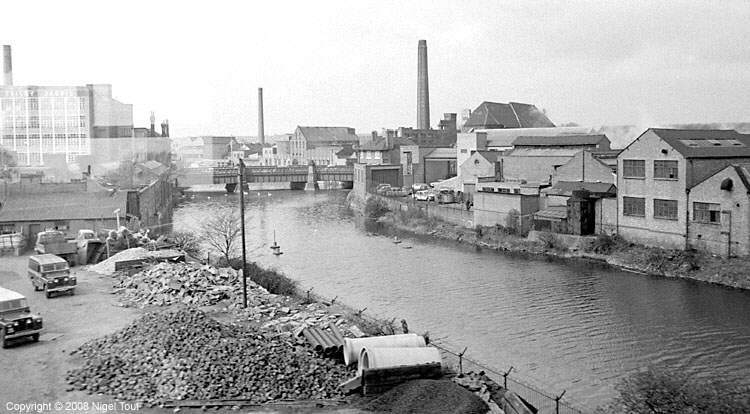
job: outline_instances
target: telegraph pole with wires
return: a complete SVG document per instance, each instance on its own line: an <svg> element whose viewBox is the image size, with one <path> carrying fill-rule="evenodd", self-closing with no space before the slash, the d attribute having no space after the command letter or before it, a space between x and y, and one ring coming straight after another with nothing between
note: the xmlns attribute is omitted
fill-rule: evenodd
<svg viewBox="0 0 750 414"><path fill-rule="evenodd" d="M238 179L239 183L240 201L240 212L241 232L242 254L243 301L243 308L247 308L247 279L246 247L245 224L244 193L244 179L245 165L243 159L239 158L239 175Z"/></svg>

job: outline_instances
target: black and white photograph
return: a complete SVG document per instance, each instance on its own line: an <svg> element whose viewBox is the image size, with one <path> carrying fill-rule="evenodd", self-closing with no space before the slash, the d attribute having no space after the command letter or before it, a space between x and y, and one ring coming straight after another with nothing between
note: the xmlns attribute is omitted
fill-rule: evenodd
<svg viewBox="0 0 750 414"><path fill-rule="evenodd" d="M189 1L1 1L0 7L0 414L200 414L205 413L352 414L697 414L750 413L750 1L437 0Z"/></svg>

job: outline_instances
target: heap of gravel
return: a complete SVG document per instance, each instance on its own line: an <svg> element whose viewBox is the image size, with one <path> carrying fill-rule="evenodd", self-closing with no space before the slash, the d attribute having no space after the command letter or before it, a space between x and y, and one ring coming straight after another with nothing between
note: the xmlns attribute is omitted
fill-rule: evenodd
<svg viewBox="0 0 750 414"><path fill-rule="evenodd" d="M86 269L104 275L112 275L115 271L115 263L121 261L141 259L147 258L149 255L149 251L141 247L135 247L120 252L97 264L91 266Z"/></svg>
<svg viewBox="0 0 750 414"><path fill-rule="evenodd" d="M326 359L318 358L309 350L281 337L267 338L258 331L236 325L217 322L196 309L184 308L168 312L148 313L119 332L85 343L73 353L84 358L83 366L68 373L67 380L73 389L109 395L119 400L143 402L148 405L156 405L169 400L241 398L260 403L284 399L322 399L343 397L337 385L353 375L353 371Z"/></svg>
<svg viewBox="0 0 750 414"><path fill-rule="evenodd" d="M486 414L490 409L483 400L471 392L449 380L430 380L424 379L406 382L390 390L371 401L363 408L377 412L382 412L418 414Z"/></svg>

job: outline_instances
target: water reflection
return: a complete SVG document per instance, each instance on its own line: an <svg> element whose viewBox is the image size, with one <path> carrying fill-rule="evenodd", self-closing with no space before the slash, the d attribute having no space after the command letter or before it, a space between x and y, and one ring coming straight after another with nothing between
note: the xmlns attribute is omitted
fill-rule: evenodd
<svg viewBox="0 0 750 414"><path fill-rule="evenodd" d="M703 376L729 374L750 377L750 293L683 281L637 275L589 264L575 264L497 253L444 241L398 234L405 242L394 245L391 233L380 225L351 215L344 205L346 192L274 192L272 197L249 197L247 204L248 250L252 259L285 272L319 294L338 298L354 307L364 308L386 318L405 318L415 330L429 330L433 337L443 337L458 347L469 346L468 354L502 370L512 365L524 376L546 386L552 392L568 389L568 395L594 406L611 397L616 380L654 362L671 364ZM194 226L217 205L236 205L236 195L218 201L197 197L174 213L177 229ZM273 256L267 246L272 243L274 230L285 255Z"/></svg>

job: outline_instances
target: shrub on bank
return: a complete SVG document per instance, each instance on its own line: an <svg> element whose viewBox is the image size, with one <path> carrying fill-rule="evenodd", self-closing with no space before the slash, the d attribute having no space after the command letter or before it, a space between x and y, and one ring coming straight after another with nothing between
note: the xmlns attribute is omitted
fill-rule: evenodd
<svg viewBox="0 0 750 414"><path fill-rule="evenodd" d="M608 406L599 409L598 413L627 413L631 414L660 413L733 413L750 412L750 399L747 387L738 386L738 381L730 379L714 380L707 380L691 376L680 370L674 370L659 368L650 368L646 371L637 373L621 381L616 388L619 394Z"/></svg>
<svg viewBox="0 0 750 414"><path fill-rule="evenodd" d="M380 218L390 211L389 210L386 204L380 200L373 197L369 197L366 202L365 207L364 213L365 217L373 219Z"/></svg>
<svg viewBox="0 0 750 414"><path fill-rule="evenodd" d="M253 262L247 261L247 277L252 281L263 287L270 293L287 296L294 296L298 293L297 288L297 282L283 274L271 269L265 269ZM225 266L229 266L236 270L242 270L242 262L241 258L233 258L227 263L217 263L218 267Z"/></svg>

